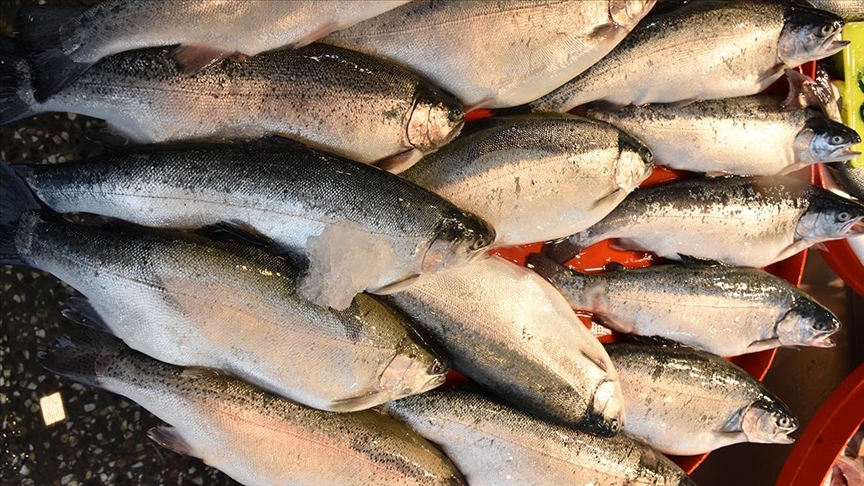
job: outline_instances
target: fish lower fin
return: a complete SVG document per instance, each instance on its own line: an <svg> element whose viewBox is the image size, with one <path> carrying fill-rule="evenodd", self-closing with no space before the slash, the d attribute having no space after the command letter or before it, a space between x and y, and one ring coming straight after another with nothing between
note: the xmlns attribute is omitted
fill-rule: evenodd
<svg viewBox="0 0 864 486"><path fill-rule="evenodd" d="M52 95L60 91L74 81L93 65L89 63L79 63L74 61L63 51L59 49L53 49L33 55L33 77L34 97L37 102L43 102Z"/></svg>
<svg viewBox="0 0 864 486"><path fill-rule="evenodd" d="M15 241L15 237L21 216L27 212L41 210L40 205L27 185L6 162L0 162L0 207L0 263L17 265L24 264L19 255Z"/></svg>
<svg viewBox="0 0 864 486"><path fill-rule="evenodd" d="M171 54L172 58L176 61L181 71L186 74L194 74L224 59L237 55L236 52L227 51L209 46L195 45L189 45L185 44L177 47Z"/></svg>
<svg viewBox="0 0 864 486"><path fill-rule="evenodd" d="M65 304L67 308L62 310L62 315L74 323L85 326L92 330L106 333L114 335L112 331L97 312L92 306L87 298L83 297L70 297Z"/></svg>
<svg viewBox="0 0 864 486"><path fill-rule="evenodd" d="M198 232L210 238L227 243L240 243L254 246L262 248L269 248L274 246L274 241L251 226L238 223L220 222L201 229Z"/></svg>
<svg viewBox="0 0 864 486"><path fill-rule="evenodd" d="M399 292L408 288L420 281L423 275L417 275L374 289L369 289L368 292L378 295L387 295Z"/></svg>
<svg viewBox="0 0 864 486"><path fill-rule="evenodd" d="M571 260L585 249L588 246L578 243L579 238L572 239L580 235L578 234L564 239L552 242L547 242L540 251L551 260L562 265Z"/></svg>
<svg viewBox="0 0 864 486"><path fill-rule="evenodd" d="M61 337L53 341L47 351L38 353L38 360L44 368L56 374L90 386L101 387L100 380L100 371L105 369L105 359L110 360L113 355L124 350L125 346L120 340L103 333L83 331L74 335Z"/></svg>
<svg viewBox="0 0 864 486"><path fill-rule="evenodd" d="M342 413L359 411L368 409L389 401L400 398L401 397L394 397L389 395L385 396L381 392L377 392L355 397L351 397L334 401L327 405L326 410L329 411Z"/></svg>
<svg viewBox="0 0 864 486"><path fill-rule="evenodd" d="M290 43L289 47L293 49L299 49L327 36L328 35L340 29L341 25L337 22L328 22L321 25L314 30L294 40L294 42Z"/></svg>
<svg viewBox="0 0 864 486"><path fill-rule="evenodd" d="M22 40L31 51L40 51L59 48L62 44L61 37L61 27L68 22L76 18L93 6L92 2L83 2L65 1L61 3L53 3L49 5L41 5L33 4L20 6L16 20L16 36Z"/></svg>
<svg viewBox="0 0 864 486"><path fill-rule="evenodd" d="M408 169L421 160L424 155L423 152L415 148L380 160L375 163L376 166L384 170L393 174L398 174Z"/></svg>
<svg viewBox="0 0 864 486"><path fill-rule="evenodd" d="M11 38L0 36L0 126L34 115L36 111L32 111L33 95L31 87L31 68L25 58L26 54L24 46L16 40Z"/></svg>
<svg viewBox="0 0 864 486"><path fill-rule="evenodd" d="M159 445L167 449L180 454L195 457L201 457L196 453L194 448L180 435L176 428L169 426L160 426L149 429L147 433L148 437Z"/></svg>
<svg viewBox="0 0 864 486"><path fill-rule="evenodd" d="M746 353L752 353L777 348L782 346L782 344L778 338L756 341L748 345Z"/></svg>

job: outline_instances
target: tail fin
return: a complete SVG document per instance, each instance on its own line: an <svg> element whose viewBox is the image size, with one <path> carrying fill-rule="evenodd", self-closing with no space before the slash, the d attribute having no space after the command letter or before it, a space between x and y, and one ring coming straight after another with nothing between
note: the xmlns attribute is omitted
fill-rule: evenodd
<svg viewBox="0 0 864 486"><path fill-rule="evenodd" d="M60 28L66 23L73 20L93 5L59 5L42 5L22 6L19 12L17 22L18 36L22 41L28 52L40 52L33 57L34 73L33 77L34 99L40 103L76 79L93 64L75 62L64 52Z"/></svg>
<svg viewBox="0 0 864 486"><path fill-rule="evenodd" d="M40 209L40 205L27 185L14 171L11 167L4 162L0 161L0 210L0 263L7 264L22 264L15 242L15 236L20 218L26 212Z"/></svg>
<svg viewBox="0 0 864 486"><path fill-rule="evenodd" d="M20 42L12 38L0 36L0 125L7 124L35 114L31 107L35 103L31 86L31 71L26 59L26 50Z"/></svg>
<svg viewBox="0 0 864 486"><path fill-rule="evenodd" d="M100 387L100 375L113 358L124 351L125 345L119 340L106 334L94 331L83 331L71 336L65 336L54 340L47 351L38 353L38 360L44 368L58 375L92 386Z"/></svg>
<svg viewBox="0 0 864 486"><path fill-rule="evenodd" d="M551 260L559 264L563 265L575 257L584 250L588 246L580 243L583 238L581 237L582 233L578 233L562 240L553 242L548 242L543 246L542 253Z"/></svg>

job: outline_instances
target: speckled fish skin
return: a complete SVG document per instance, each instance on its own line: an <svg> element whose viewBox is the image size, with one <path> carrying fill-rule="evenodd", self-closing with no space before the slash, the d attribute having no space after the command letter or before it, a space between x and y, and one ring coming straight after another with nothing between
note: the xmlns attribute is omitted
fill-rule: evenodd
<svg viewBox="0 0 864 486"><path fill-rule="evenodd" d="M864 168L856 168L847 162L828 164L826 166L831 172L839 186L853 196L860 200L864 200Z"/></svg>
<svg viewBox="0 0 864 486"><path fill-rule="evenodd" d="M485 129L456 140L399 175L440 195L462 208L480 216L496 229L496 246L509 246L561 238L590 227L604 217L651 173L651 152L637 140L608 124L580 117L565 116L549 117L512 117L510 123Z"/></svg>
<svg viewBox="0 0 864 486"><path fill-rule="evenodd" d="M366 164L403 153L426 153L439 147L457 135L465 119L459 101L398 66L358 53L332 46L314 44L298 50L289 49L267 52L244 61L226 60L191 75L180 73L168 47L131 51L104 59L64 89L40 103L23 87L19 95L29 107L27 112L0 121L6 123L39 113L54 112L72 112L104 119L113 131L135 143L154 143L187 140L234 140L280 135ZM19 84L26 87L28 74L21 71Z"/></svg>
<svg viewBox="0 0 864 486"><path fill-rule="evenodd" d="M864 4L859 0L806 0L815 7L832 12L840 16L847 21L860 21L864 20Z"/></svg>
<svg viewBox="0 0 864 486"><path fill-rule="evenodd" d="M568 0L549 1L543 0L494 1L478 0L437 0L413 2L329 36L322 41L390 59L424 75L439 86L455 94L470 108L496 108L520 105L536 99L561 85L602 58L649 12L656 0L602 0L598 1Z"/></svg>
<svg viewBox="0 0 864 486"><path fill-rule="evenodd" d="M818 111L809 109L788 111L782 109L780 100L766 95L718 100L707 100L680 107L669 104L654 104L627 107L612 111L592 110L589 115L612 124L641 140L650 148L658 164L677 169L699 172L727 173L741 175L771 175L789 172L817 162L830 162L852 158L856 154L847 148L860 142L860 137L851 129L828 119ZM836 136L842 138L837 144L831 139Z"/></svg>
<svg viewBox="0 0 864 486"><path fill-rule="evenodd" d="M370 290L455 265L467 263L494 240L494 230L476 216L464 212L432 193L379 169L299 147L226 147L120 154L68 164L19 169L27 183L41 200L58 213L84 212L113 217L147 226L186 229L227 222L270 237L280 250L302 253L306 250L307 239L321 234L328 226L345 221L354 223L391 246L396 256L396 266L382 268L379 280Z"/></svg>
<svg viewBox="0 0 864 486"><path fill-rule="evenodd" d="M587 484L598 486L642 485L691 486L695 485L678 466L649 447L623 435L610 438L601 438L572 428L543 421L530 414L522 412L478 391L457 388L427 393L382 405L384 412L401 421L438 445L450 457L472 486L501 486Z"/></svg>
<svg viewBox="0 0 864 486"><path fill-rule="evenodd" d="M616 106L625 106L630 104L665 103L746 96L757 94L769 86L783 74L783 69L833 54L843 48L839 44L816 57L803 58L793 50L782 46L793 45L797 48L802 41L792 27L794 21L832 26L839 36L843 20L832 14L794 5L782 1L720 0L705 0L691 3L671 12L642 22L602 60L554 91L530 104L535 111L568 111L576 106L595 101L603 101ZM790 50L791 59L782 59L785 50Z"/></svg>
<svg viewBox="0 0 864 486"><path fill-rule="evenodd" d="M390 296L390 302L413 318L418 326L452 356L454 368L515 405L556 421L570 424L604 435L615 434L625 420L617 374L599 342L579 320L559 293L539 276L499 257L492 257L464 267L429 277L408 289Z"/></svg>
<svg viewBox="0 0 864 486"><path fill-rule="evenodd" d="M271 395L232 377L211 372L168 365L131 350L119 343L101 344L82 343L67 338L58 340L47 354L39 355L43 366L60 375L127 397L172 426L151 429L148 435L162 445L202 460L244 484L266 486L280 484L303 485L405 485L456 486L465 484L449 460L422 437L401 424L373 411L339 414L314 410Z"/></svg>
<svg viewBox="0 0 864 486"><path fill-rule="evenodd" d="M622 372L622 382L629 418L624 431L643 440L659 452L678 455L696 455L733 444L748 441L742 421L750 409L765 410L778 418L785 417L788 421L784 429L788 435L797 428L797 422L782 402L745 371L720 357L684 346L675 346L622 343L614 343L606 346L610 356ZM788 444L793 440L782 434L777 440Z"/></svg>
<svg viewBox="0 0 864 486"><path fill-rule="evenodd" d="M811 345L825 347L833 345L828 336L840 329L840 322L829 310L786 281L757 269L719 265L692 264L652 266L648 268L621 270L597 274L583 274L540 257L534 257L528 261L536 271L548 279L559 289L573 308L597 314L605 325L619 332L670 339L722 356L735 356L783 346Z"/></svg>
<svg viewBox="0 0 864 486"><path fill-rule="evenodd" d="M415 333L408 322L368 294L358 294L347 311L336 311L309 303L297 293L298 272L281 259L251 247L221 244L190 235L143 233L139 231L104 231L26 213L17 229L15 239L19 255L28 265L51 273L83 293L106 326L132 348L160 360L178 365L219 368L279 395L314 408L344 412L365 409L409 393L421 392L442 384L448 365Z"/></svg>
<svg viewBox="0 0 864 486"><path fill-rule="evenodd" d="M349 26L403 4L409 0L369 1L335 1L293 0L289 2L275 2L271 0L190 0L180 1L142 0L106 0L61 25L59 32L61 47L72 60L79 63L94 63L105 57L125 51L149 47L183 44L208 47L231 53L236 52L251 55L284 46L302 47L331 32Z"/></svg>
<svg viewBox="0 0 864 486"><path fill-rule="evenodd" d="M790 177L778 176L749 177L727 176L715 178L697 178L635 190L606 218L587 230L569 237L569 244L581 249L607 238L618 238L616 246L629 249L649 251L667 259L680 260L682 255L734 265L760 268L789 257L815 244L864 232L864 205ZM836 225L837 230L821 231L822 225Z"/></svg>

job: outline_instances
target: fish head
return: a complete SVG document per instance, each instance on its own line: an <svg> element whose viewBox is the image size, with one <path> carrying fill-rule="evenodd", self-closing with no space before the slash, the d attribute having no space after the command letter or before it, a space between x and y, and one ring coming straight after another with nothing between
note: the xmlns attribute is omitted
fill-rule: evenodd
<svg viewBox="0 0 864 486"><path fill-rule="evenodd" d="M653 8L658 0L613 0L609 2L609 14L610 18L616 25L627 27L628 32Z"/></svg>
<svg viewBox="0 0 864 486"><path fill-rule="evenodd" d="M422 347L412 340L406 340L406 342L387 366L381 375L379 382L379 389L394 399L425 392L437 387L443 384L450 369L450 365L447 361Z"/></svg>
<svg viewBox="0 0 864 486"><path fill-rule="evenodd" d="M587 370L588 375L599 378L599 384L595 390L592 401L585 418L579 425L582 429L598 435L607 437L616 435L623 427L625 422L624 398L617 371L605 351L602 355L589 350L582 349L582 355L596 365Z"/></svg>
<svg viewBox="0 0 864 486"><path fill-rule="evenodd" d="M841 323L831 311L814 301L806 297L796 296L793 301L793 305L781 318L777 324L777 335L782 345L787 346L803 345L817 347L832 347L836 344L828 337L840 329Z"/></svg>
<svg viewBox="0 0 864 486"><path fill-rule="evenodd" d="M831 193L819 188L812 188L807 209L799 219L796 229L796 239L810 241L815 243L848 237L859 234L864 234L864 204Z"/></svg>
<svg viewBox="0 0 864 486"><path fill-rule="evenodd" d="M434 239L424 257L422 267L424 273L430 273L459 266L468 263L484 253L487 248L495 241L496 235L494 228L481 218L471 213L462 213L459 217L444 219L439 227Z"/></svg>
<svg viewBox="0 0 864 486"><path fill-rule="evenodd" d="M787 436L798 428L798 421L783 403L773 397L762 396L749 406L741 416L741 428L750 443L765 443L788 444L795 440Z"/></svg>
<svg viewBox="0 0 864 486"><path fill-rule="evenodd" d="M460 133L465 121L465 115L461 103L453 96L438 89L421 83L417 89L414 106L410 116L407 128L407 139L410 145L424 153L429 153L448 143Z"/></svg>
<svg viewBox="0 0 864 486"><path fill-rule="evenodd" d="M778 43L778 54L780 61L789 67L795 67L810 61L821 59L832 55L842 50L850 42L841 40L841 35L844 24L843 20L838 16L829 12L801 6L794 6L787 9L784 26L781 32Z"/></svg>
<svg viewBox="0 0 864 486"><path fill-rule="evenodd" d="M616 185L627 192L631 192L650 176L653 170L653 155L649 148L630 135L621 132L619 136L619 156L615 174Z"/></svg>
<svg viewBox="0 0 864 486"><path fill-rule="evenodd" d="M812 118L806 122L805 126L798 134L795 139L796 157L798 161L810 163L825 162L838 162L850 160L860 155L860 152L852 150L853 146L861 142L861 136L852 128L820 116Z"/></svg>

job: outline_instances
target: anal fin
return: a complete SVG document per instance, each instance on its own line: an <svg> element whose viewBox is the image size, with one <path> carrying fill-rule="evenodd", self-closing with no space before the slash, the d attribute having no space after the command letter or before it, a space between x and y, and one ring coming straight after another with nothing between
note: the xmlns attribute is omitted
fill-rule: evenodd
<svg viewBox="0 0 864 486"><path fill-rule="evenodd" d="M74 323L85 326L91 329L113 335L112 331L97 312L92 306L87 298L83 297L72 297L66 300L66 309L62 310L62 315Z"/></svg>
<svg viewBox="0 0 864 486"><path fill-rule="evenodd" d="M171 55L178 64L181 71L186 74L193 74L204 69L213 64L229 57L236 55L237 53L224 50L208 46L194 45L188 45L184 44L179 46L173 51Z"/></svg>
<svg viewBox="0 0 864 486"><path fill-rule="evenodd" d="M199 457L192 446L186 442L178 432L176 428L168 426L161 426L152 428L147 432L147 436L152 440L161 446L174 452L181 454L195 457Z"/></svg>

